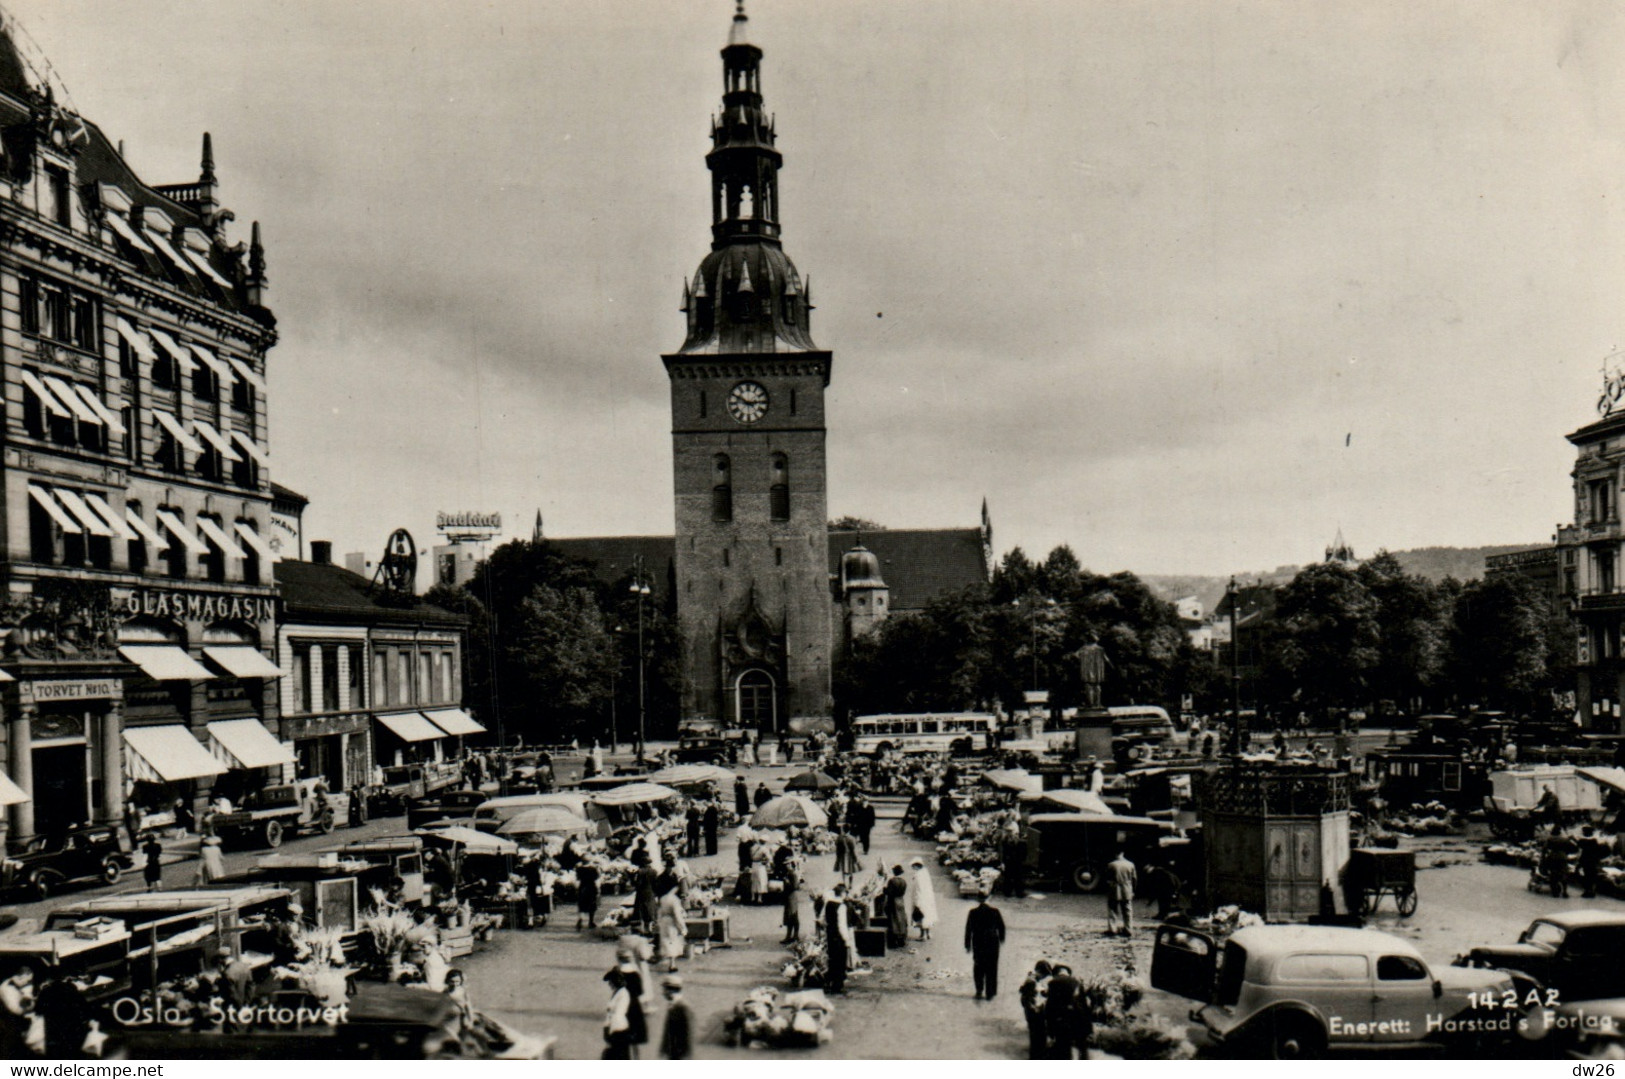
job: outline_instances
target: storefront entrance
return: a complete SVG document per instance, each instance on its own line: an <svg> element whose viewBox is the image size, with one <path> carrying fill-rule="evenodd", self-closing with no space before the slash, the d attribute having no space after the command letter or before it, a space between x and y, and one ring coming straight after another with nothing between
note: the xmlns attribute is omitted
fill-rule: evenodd
<svg viewBox="0 0 1625 1079"><path fill-rule="evenodd" d="M36 834L58 834L66 832L72 826L88 822L91 818L87 780L87 749L83 740L73 744L34 747L32 754L34 819Z"/></svg>

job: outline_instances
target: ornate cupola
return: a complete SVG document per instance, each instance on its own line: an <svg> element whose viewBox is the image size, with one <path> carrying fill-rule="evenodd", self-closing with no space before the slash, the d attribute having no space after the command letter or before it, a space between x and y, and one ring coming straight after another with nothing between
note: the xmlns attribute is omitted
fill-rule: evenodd
<svg viewBox="0 0 1625 1079"><path fill-rule="evenodd" d="M684 310L688 317L687 337L680 353L792 352L816 350L809 333L811 305L809 290L781 248L778 172L782 165L773 118L764 111L760 82L762 50L750 42L743 0L738 1L727 46L723 47L724 89L721 112L711 120L712 147L705 160L712 175L712 247L691 283L685 281Z"/></svg>

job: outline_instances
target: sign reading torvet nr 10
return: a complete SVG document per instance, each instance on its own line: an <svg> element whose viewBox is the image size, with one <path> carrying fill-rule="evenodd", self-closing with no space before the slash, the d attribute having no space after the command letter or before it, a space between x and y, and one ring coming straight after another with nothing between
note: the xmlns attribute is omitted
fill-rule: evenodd
<svg viewBox="0 0 1625 1079"><path fill-rule="evenodd" d="M500 513L479 513L471 512L451 513L443 512L437 513L436 524L438 530L449 532L476 531L501 531L502 525Z"/></svg>

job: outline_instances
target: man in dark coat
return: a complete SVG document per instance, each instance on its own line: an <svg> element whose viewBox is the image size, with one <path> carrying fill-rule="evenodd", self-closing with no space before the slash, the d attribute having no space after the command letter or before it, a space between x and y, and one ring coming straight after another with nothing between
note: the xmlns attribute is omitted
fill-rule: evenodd
<svg viewBox="0 0 1625 1079"><path fill-rule="evenodd" d="M965 929L965 948L973 956L973 978L976 998L992 1000L997 994L997 970L1001 948L1005 938L1005 927L1001 912L989 903L989 889L985 886L980 890L977 904L968 912Z"/></svg>
<svg viewBox="0 0 1625 1079"><path fill-rule="evenodd" d="M1087 1059L1089 1042L1092 1038L1092 1019L1087 1001L1083 999L1080 984L1067 965L1058 963L1053 969L1046 993L1045 1016L1046 1033L1050 1041L1052 1055L1058 1059L1073 1059L1073 1051L1077 1050L1082 1058Z"/></svg>
<svg viewBox="0 0 1625 1079"><path fill-rule="evenodd" d="M45 1056L57 1059L78 1059L84 1055L82 1047L89 1033L94 1012L85 996L82 984L74 978L60 977L46 983L39 993L35 1005L35 1013L44 1021Z"/></svg>
<svg viewBox="0 0 1625 1079"><path fill-rule="evenodd" d="M692 1011L682 996L682 981L679 975L667 975L662 982L663 994L667 1002L667 1008L660 1046L660 1056L667 1059L688 1059L692 1057L693 1027Z"/></svg>
<svg viewBox="0 0 1625 1079"><path fill-rule="evenodd" d="M754 796L754 805L759 808L772 799L773 795L765 783L759 783Z"/></svg>
<svg viewBox="0 0 1625 1079"><path fill-rule="evenodd" d="M707 803L702 816L702 826L704 837L706 856L715 856L718 852L719 808L714 799Z"/></svg>
<svg viewBox="0 0 1625 1079"><path fill-rule="evenodd" d="M750 800L748 786L742 776L737 776L734 787L734 793L736 813L742 821L750 815Z"/></svg>
<svg viewBox="0 0 1625 1079"><path fill-rule="evenodd" d="M858 796L853 801L848 811L848 827L861 844L864 854L870 853L871 834L876 821L876 813L874 808L863 796Z"/></svg>
<svg viewBox="0 0 1625 1079"><path fill-rule="evenodd" d="M700 855L700 840L702 825L701 810L696 803L690 802L686 811L686 839L685 856L692 858Z"/></svg>

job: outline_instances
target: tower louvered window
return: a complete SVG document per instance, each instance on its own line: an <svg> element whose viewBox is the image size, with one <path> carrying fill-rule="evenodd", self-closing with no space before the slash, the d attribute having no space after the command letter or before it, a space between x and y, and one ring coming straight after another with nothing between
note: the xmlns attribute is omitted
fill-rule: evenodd
<svg viewBox="0 0 1625 1079"><path fill-rule="evenodd" d="M714 461L714 484L712 494L712 519L717 522L731 522L733 517L733 508L731 474L731 462L727 454L716 454Z"/></svg>
<svg viewBox="0 0 1625 1079"><path fill-rule="evenodd" d="M776 521L788 521L790 517L790 496L788 460L784 453L774 453L772 460L772 472L770 492L770 517Z"/></svg>

